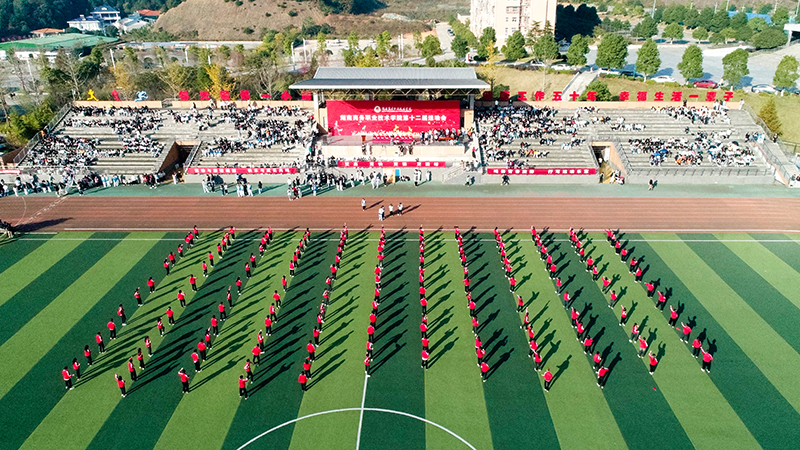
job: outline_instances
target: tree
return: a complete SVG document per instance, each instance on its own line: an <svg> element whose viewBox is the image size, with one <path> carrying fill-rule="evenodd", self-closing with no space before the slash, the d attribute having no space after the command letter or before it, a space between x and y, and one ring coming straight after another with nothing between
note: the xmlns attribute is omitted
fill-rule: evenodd
<svg viewBox="0 0 800 450"><path fill-rule="evenodd" d="M612 101L613 97L609 89L607 84L599 79L595 79L587 85L586 89L580 98L580 100L585 101L587 100L587 92L596 92L596 101Z"/></svg>
<svg viewBox="0 0 800 450"><path fill-rule="evenodd" d="M598 46L596 64L601 67L606 68L620 68L624 67L628 53L627 45L628 43L624 37L616 34L605 34Z"/></svg>
<svg viewBox="0 0 800 450"><path fill-rule="evenodd" d="M586 56L589 52L589 38L581 35L576 35L572 37L571 44L566 53L567 64L574 66L584 66L587 62Z"/></svg>
<svg viewBox="0 0 800 450"><path fill-rule="evenodd" d="M359 36L357 32L355 31L351 31L347 38L348 45L348 49L356 53L359 49Z"/></svg>
<svg viewBox="0 0 800 450"><path fill-rule="evenodd" d="M254 83L263 92L271 94L277 91L277 85L279 80L285 74L280 70L281 60L280 54L276 52L264 52L256 50L250 53L246 56L244 64L248 75L253 77Z"/></svg>
<svg viewBox="0 0 800 450"><path fill-rule="evenodd" d="M687 81L696 78L702 78L704 73L703 68L703 57L702 50L696 45L691 45L683 52L682 60L677 66L681 74Z"/></svg>
<svg viewBox="0 0 800 450"><path fill-rule="evenodd" d="M373 50L368 48L361 55L358 59L356 63L356 67L380 67L381 65L379 60L377 56Z"/></svg>
<svg viewBox="0 0 800 450"><path fill-rule="evenodd" d="M725 42L725 38L721 33L717 32L716 32L710 35L709 42L713 44L721 44Z"/></svg>
<svg viewBox="0 0 800 450"><path fill-rule="evenodd" d="M731 40L735 40L737 35L737 30L731 27L727 27L720 31L720 33L725 39L725 43L727 43Z"/></svg>
<svg viewBox="0 0 800 450"><path fill-rule="evenodd" d="M775 28L770 28L755 34L751 37L750 42L758 49L769 49L778 47L785 44L787 42L787 38L783 31Z"/></svg>
<svg viewBox="0 0 800 450"><path fill-rule="evenodd" d="M376 45L375 51L380 58L385 58L388 53L391 41L391 36L388 31L384 31L375 37Z"/></svg>
<svg viewBox="0 0 800 450"><path fill-rule="evenodd" d="M484 58L488 58L489 53L496 53L495 45L496 41L496 35L495 30L491 27L486 27L483 31L481 36L479 40L479 45L477 49L478 56Z"/></svg>
<svg viewBox="0 0 800 450"><path fill-rule="evenodd" d="M709 30L713 32L719 32L723 29L729 27L730 19L726 10L720 9L713 15L709 28Z"/></svg>
<svg viewBox="0 0 800 450"><path fill-rule="evenodd" d="M686 14L687 9L684 5L676 4L670 6L663 10L661 20L668 24L673 24L682 23Z"/></svg>
<svg viewBox="0 0 800 450"><path fill-rule="evenodd" d="M220 91L231 91L235 86L235 82L228 74L227 70L223 67L217 64L213 64L205 66L204 68L211 82L210 89L209 87L210 95L214 98L220 100Z"/></svg>
<svg viewBox="0 0 800 450"><path fill-rule="evenodd" d="M426 57L442 54L441 44L439 40L436 36L432 35L428 35L424 40L422 45L422 49L421 56Z"/></svg>
<svg viewBox="0 0 800 450"><path fill-rule="evenodd" d="M514 61L526 57L527 53L525 49L525 38L521 32L517 30L508 38L503 52L507 60Z"/></svg>
<svg viewBox="0 0 800 450"><path fill-rule="evenodd" d="M662 38L669 39L672 44L675 39L681 40L684 36L684 27L680 24L676 22L670 24L665 27L662 33Z"/></svg>
<svg viewBox="0 0 800 450"><path fill-rule="evenodd" d="M321 66L326 66L328 59L327 38L327 34L321 31L316 34L317 48L315 54Z"/></svg>
<svg viewBox="0 0 800 450"><path fill-rule="evenodd" d="M775 11L771 17L771 20L774 26L783 28L782 27L789 22L789 12L787 8L783 6L779 6Z"/></svg>
<svg viewBox="0 0 800 450"><path fill-rule="evenodd" d="M694 28L698 27L699 19L699 13L696 9L692 8L687 10L684 16L683 24L688 28Z"/></svg>
<svg viewBox="0 0 800 450"><path fill-rule="evenodd" d="M452 50L458 58L464 58L468 52L469 48L468 47L468 42L466 38L461 35L456 35L453 39L451 43L451 48Z"/></svg>
<svg viewBox="0 0 800 450"><path fill-rule="evenodd" d="M85 83L91 78L96 77L99 72L100 67L88 58L82 61L79 58L77 51L69 50L63 48L59 50L55 60L55 66L63 75L72 90L80 96L85 89Z"/></svg>
<svg viewBox="0 0 800 450"><path fill-rule="evenodd" d="M771 97L762 107L759 111L758 115L772 132L779 135L783 134L781 129L782 124L778 116L776 105L773 97Z"/></svg>
<svg viewBox="0 0 800 450"><path fill-rule="evenodd" d="M695 21L695 27L702 27L708 29L706 30L711 30L711 23L714 17L714 8L710 7L706 7L701 11Z"/></svg>
<svg viewBox="0 0 800 450"><path fill-rule="evenodd" d="M192 69L181 65L176 62L172 62L165 67L164 69L157 72L156 73L160 80L168 87L170 97L177 98L180 91L189 89L193 73Z"/></svg>
<svg viewBox="0 0 800 450"><path fill-rule="evenodd" d="M747 14L743 12L739 12L730 19L730 27L739 30L739 29L747 26L748 19L747 18Z"/></svg>
<svg viewBox="0 0 800 450"><path fill-rule="evenodd" d="M798 73L798 61L794 56L786 55L782 59L778 65L773 80L773 84L778 87L793 87L799 76Z"/></svg>
<svg viewBox="0 0 800 450"><path fill-rule="evenodd" d="M525 45L528 50L533 54L533 47L536 41L542 34L542 30L541 30L539 22L533 21L532 25L531 25L529 30L525 37Z"/></svg>
<svg viewBox="0 0 800 450"><path fill-rule="evenodd" d="M748 63L749 53L743 49L737 49L725 56L722 61L723 63L723 77L733 88L741 82L741 78L749 74Z"/></svg>
<svg viewBox="0 0 800 450"><path fill-rule="evenodd" d="M749 28L750 28L756 32L760 32L769 29L769 24L763 18L759 17L754 17L749 20L747 24Z"/></svg>
<svg viewBox="0 0 800 450"><path fill-rule="evenodd" d="M649 16L645 16L643 20L638 23L631 31L631 36L638 38L646 39L650 38L658 33L657 25L654 19Z"/></svg>
<svg viewBox="0 0 800 450"><path fill-rule="evenodd" d="M539 38L534 45L534 58L549 66L554 62L560 58L559 48L558 44L555 40L554 36L550 34L546 34Z"/></svg>
<svg viewBox="0 0 800 450"><path fill-rule="evenodd" d="M656 73L660 69L661 61L658 48L655 42L651 38L646 40L638 52L636 64L636 70L644 75L645 82L647 77Z"/></svg>
<svg viewBox="0 0 800 450"><path fill-rule="evenodd" d="M708 30L699 27L695 29L692 33L692 38L693 38L699 41L703 41L708 39L709 35Z"/></svg>

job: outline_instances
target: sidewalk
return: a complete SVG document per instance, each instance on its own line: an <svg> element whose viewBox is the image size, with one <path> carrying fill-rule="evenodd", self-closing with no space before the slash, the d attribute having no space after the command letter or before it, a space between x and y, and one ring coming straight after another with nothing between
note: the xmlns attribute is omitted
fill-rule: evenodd
<svg viewBox="0 0 800 450"><path fill-rule="evenodd" d="M599 76L599 71L587 71L578 74L574 77L571 80L563 90L562 100L566 102L571 100L570 95L573 91L582 94L589 84Z"/></svg>

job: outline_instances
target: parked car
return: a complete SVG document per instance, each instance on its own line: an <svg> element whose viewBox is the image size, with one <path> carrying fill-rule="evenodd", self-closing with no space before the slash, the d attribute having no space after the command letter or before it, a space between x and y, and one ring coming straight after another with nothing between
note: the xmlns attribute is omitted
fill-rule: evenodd
<svg viewBox="0 0 800 450"><path fill-rule="evenodd" d="M621 76L629 77L634 78L644 78L644 76L634 70L621 70L620 73Z"/></svg>
<svg viewBox="0 0 800 450"><path fill-rule="evenodd" d="M698 88L708 88L712 89L717 88L718 84L712 80L699 80L694 82L693 81L693 85Z"/></svg>
<svg viewBox="0 0 800 450"><path fill-rule="evenodd" d="M575 69L571 66L567 64L561 63L557 64L555 64L551 66L552 69L558 71L570 71Z"/></svg>
<svg viewBox="0 0 800 450"><path fill-rule="evenodd" d="M665 75L662 75L651 78L651 80L657 83L672 83L677 81L671 76Z"/></svg>
<svg viewBox="0 0 800 450"><path fill-rule="evenodd" d="M774 86L767 84L760 84L752 86L752 92L755 93L762 93L777 94L779 90L776 90Z"/></svg>

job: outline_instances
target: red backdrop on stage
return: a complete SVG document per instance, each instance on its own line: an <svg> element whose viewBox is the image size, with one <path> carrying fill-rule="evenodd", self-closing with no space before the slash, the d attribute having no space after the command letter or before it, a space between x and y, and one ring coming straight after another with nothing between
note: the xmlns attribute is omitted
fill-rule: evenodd
<svg viewBox="0 0 800 450"><path fill-rule="evenodd" d="M328 100L327 104L329 128L333 136L372 135L384 135L388 136L417 135L421 132L434 129L455 128L460 128L460 101L338 101Z"/></svg>

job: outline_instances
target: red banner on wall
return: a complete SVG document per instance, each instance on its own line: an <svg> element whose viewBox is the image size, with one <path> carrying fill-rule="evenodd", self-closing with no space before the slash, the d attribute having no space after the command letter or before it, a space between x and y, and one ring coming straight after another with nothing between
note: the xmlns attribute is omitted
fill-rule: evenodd
<svg viewBox="0 0 800 450"><path fill-rule="evenodd" d="M593 168L569 168L547 169L514 169L492 168L487 169L487 174L492 175L593 175L597 174L597 169Z"/></svg>
<svg viewBox="0 0 800 450"><path fill-rule="evenodd" d="M357 167L361 168L378 167L382 168L425 167L435 167L442 168L446 167L446 161L338 161L338 167Z"/></svg>
<svg viewBox="0 0 800 450"><path fill-rule="evenodd" d="M327 101L328 117L329 128L332 136L374 135L383 136L415 136L422 132L434 129L455 128L460 128L460 101Z"/></svg>
<svg viewBox="0 0 800 450"><path fill-rule="evenodd" d="M265 168L261 167L255 168L226 168L194 167L186 168L187 174L294 174L298 172L296 167L277 167Z"/></svg>

